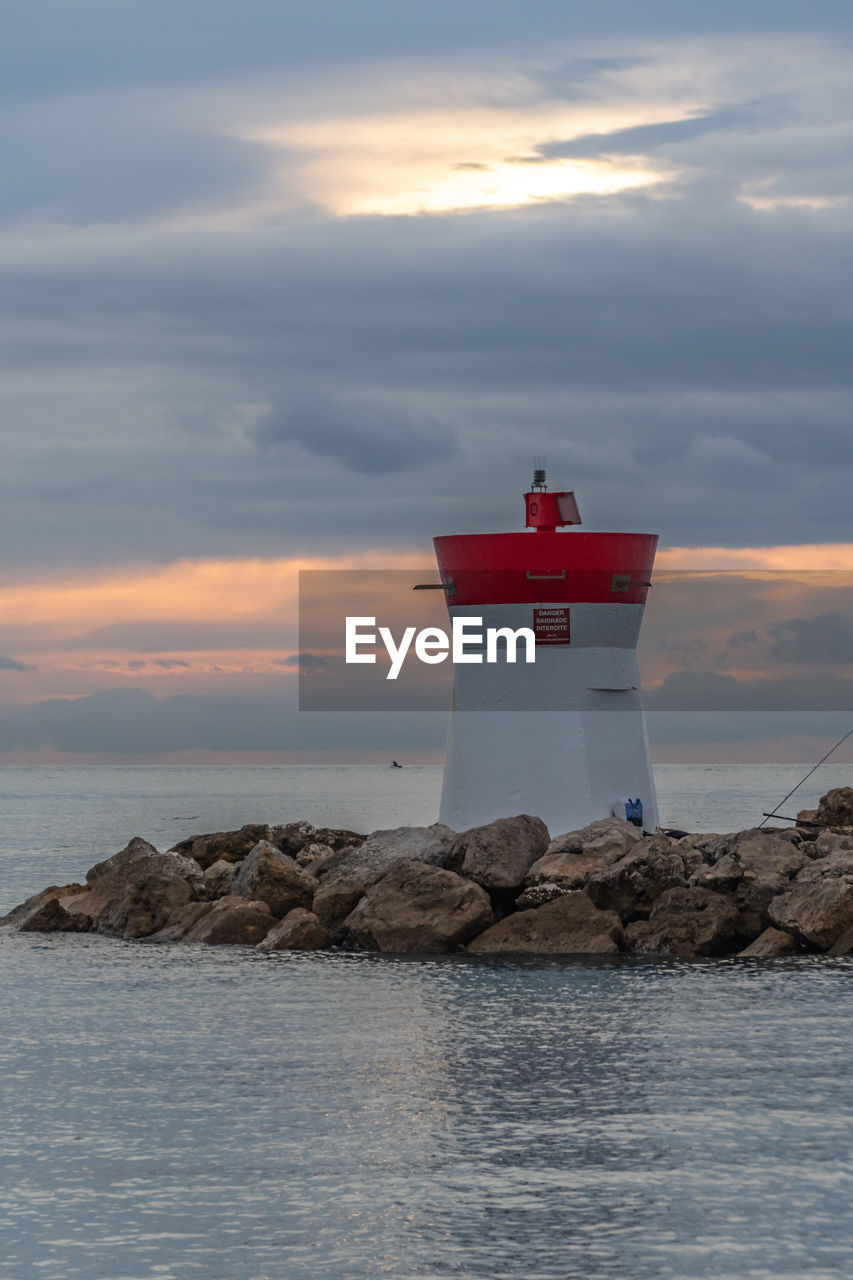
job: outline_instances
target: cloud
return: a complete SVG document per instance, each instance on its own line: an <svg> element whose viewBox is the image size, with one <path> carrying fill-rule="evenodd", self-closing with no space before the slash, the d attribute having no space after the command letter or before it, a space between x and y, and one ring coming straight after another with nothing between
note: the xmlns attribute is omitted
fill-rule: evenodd
<svg viewBox="0 0 853 1280"><path fill-rule="evenodd" d="M8 656L0 656L0 671L32 671L38 669L33 666L22 663Z"/></svg>
<svg viewBox="0 0 853 1280"><path fill-rule="evenodd" d="M674 143L689 142L720 130L728 131L771 121L778 126L779 100L772 97L766 104L758 103L727 107L716 111L701 112L686 118L639 125L606 133L587 134L564 141L543 143L536 151L542 158L575 157L594 157L613 154L646 155Z"/></svg>
<svg viewBox="0 0 853 1280"><path fill-rule="evenodd" d="M851 53L842 40L730 33L744 24L733 8L702 17L730 36L705 42L613 39L586 48L574 40L488 58L438 57L410 62L365 60L363 30L340 65L312 63L289 77L259 72L295 55L305 30L282 52L222 17L233 39L221 47L202 34L194 45L185 8L168 19L168 52L130 5L121 24L101 6L84 5L72 31L61 5L51 9L55 27L20 12L17 54L5 90L29 104L18 128L38 143L41 161L26 153L5 177L23 196L0 253L0 327L4 348L0 560L6 572L212 557L218 560L417 547L429 562L432 534L520 527L519 500L534 454L546 454L552 482L577 488L587 527L653 528L670 545L729 546L844 542L849 528L851 366L846 341L849 301L840 262L850 254L850 223L841 208L759 210L742 203L747 187L798 199L853 189L844 146ZM512 121L517 105L532 148L603 137L673 156L678 177L657 189L448 216L334 218L301 197L294 156L283 142L273 154L244 140L251 127L306 126L333 119L398 120L405 107L442 118L453 163L487 163L467 148L476 114ZM116 152L100 141L114 126L149 182L164 128L175 136L160 190L147 198L119 165L128 196L108 192ZM28 185L81 158L87 123L94 129L85 187L100 194L85 209L64 176L54 206ZM414 18L387 40L402 46L427 24ZM620 8L619 32L658 21ZM491 24L498 47L516 21L503 12ZM169 649L169 636L150 618L152 651ZM186 151L199 141L199 169L180 177ZM69 84L85 67L96 97ZM566 26L565 6L553 6L548 29ZM784 10L766 14L767 31L784 26ZM576 131L549 132L555 113ZM670 31L687 20L668 7ZM580 28L603 22L589 7Z"/></svg>
<svg viewBox="0 0 853 1280"><path fill-rule="evenodd" d="M392 405L355 396L347 399L333 397L316 390L308 394L295 394L266 413L251 434L264 450L293 443L317 457L334 459L351 471L362 474L384 475L421 466L437 459L448 460L460 451L452 426L429 414L416 412L404 404Z"/></svg>
<svg viewBox="0 0 853 1280"><path fill-rule="evenodd" d="M819 677L805 676L742 680L717 672L680 670L667 676L660 687L646 692L645 703L649 711L718 712L833 712L853 710L853 680L839 676Z"/></svg>
<svg viewBox="0 0 853 1280"><path fill-rule="evenodd" d="M318 655L307 652L293 653L286 658L278 660L278 665L290 668L295 668L304 673L327 670L330 665L330 659L322 655Z"/></svg>
<svg viewBox="0 0 853 1280"><path fill-rule="evenodd" d="M836 611L828 611L809 617L795 617L771 624L767 629L772 657L783 662L797 662L843 664L853 664L853 616Z"/></svg>
<svg viewBox="0 0 853 1280"><path fill-rule="evenodd" d="M136 670L144 669L152 666L163 670L184 669L188 669L191 664L187 661L175 659L160 659L152 658L150 659L135 659L130 661L126 664L128 668Z"/></svg>

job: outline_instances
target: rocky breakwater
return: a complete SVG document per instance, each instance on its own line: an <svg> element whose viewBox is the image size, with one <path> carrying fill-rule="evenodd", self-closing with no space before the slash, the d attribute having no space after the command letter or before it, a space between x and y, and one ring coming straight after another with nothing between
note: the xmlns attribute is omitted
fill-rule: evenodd
<svg viewBox="0 0 853 1280"><path fill-rule="evenodd" d="M156 943L243 944L262 950L369 950L395 954L475 953L612 954L623 952L681 957L714 956L776 957L802 953L853 954L853 788L838 788L823 797L817 810L800 813L795 828L684 835L661 830L647 836L625 821L605 819L552 839L540 819L522 814L457 834L440 824L376 831L368 835L298 822L274 826L253 823L237 831L195 835L163 853L139 837L87 873L85 882L47 888L0 920L4 928L33 932L89 932Z"/></svg>

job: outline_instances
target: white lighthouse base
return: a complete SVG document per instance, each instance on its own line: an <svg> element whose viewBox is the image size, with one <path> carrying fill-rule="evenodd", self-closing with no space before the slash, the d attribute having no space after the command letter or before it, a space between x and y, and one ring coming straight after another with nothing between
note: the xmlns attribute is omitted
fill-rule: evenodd
<svg viewBox="0 0 853 1280"><path fill-rule="evenodd" d="M627 797L642 800L644 830L653 831L658 822L657 802L650 760L645 717L637 692L609 694L632 704L623 709L536 711L506 710L451 710L440 814L440 822L457 831L523 812L543 819L553 837L610 816L615 803Z"/></svg>

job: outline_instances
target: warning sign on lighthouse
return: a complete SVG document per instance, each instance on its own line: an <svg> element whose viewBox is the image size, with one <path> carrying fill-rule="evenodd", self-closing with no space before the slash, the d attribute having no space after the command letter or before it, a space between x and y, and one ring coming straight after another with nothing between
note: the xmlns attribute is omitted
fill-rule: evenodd
<svg viewBox="0 0 853 1280"><path fill-rule="evenodd" d="M546 644L561 645L570 643L570 613L568 608L533 608L533 626L536 644L541 645Z"/></svg>

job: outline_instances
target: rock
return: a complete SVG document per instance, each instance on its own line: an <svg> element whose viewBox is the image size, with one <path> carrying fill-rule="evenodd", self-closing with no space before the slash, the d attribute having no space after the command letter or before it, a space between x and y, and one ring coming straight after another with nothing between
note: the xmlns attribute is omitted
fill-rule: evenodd
<svg viewBox="0 0 853 1280"><path fill-rule="evenodd" d="M24 930L28 921L50 903L56 901L65 909L68 901L86 892L86 886L76 883L63 886L51 886L32 896L14 908L6 915L0 918L0 926L14 927Z"/></svg>
<svg viewBox="0 0 853 1280"><path fill-rule="evenodd" d="M206 894L211 900L228 894L232 891L232 887L235 871L235 865L221 858L203 871L203 879Z"/></svg>
<svg viewBox="0 0 853 1280"><path fill-rule="evenodd" d="M94 931L125 938L145 937L164 927L174 912L187 903L203 896L204 886L200 868L195 861L174 853L160 853L144 839L134 838L122 851L92 868L87 874L87 891L71 899L65 906L69 913L90 916Z"/></svg>
<svg viewBox="0 0 853 1280"><path fill-rule="evenodd" d="M637 827L617 819L605 820L608 825L617 824L628 829L635 834L622 840L606 835L581 848L572 839L578 833L570 833L571 839L563 837L551 842L545 855L532 864L523 881L527 888L547 883L560 885L566 890L583 888L593 875L597 875L622 857L625 851L623 844L632 847L642 838ZM564 841L568 842L565 848L558 847ZM597 823L590 826L598 826L603 824Z"/></svg>
<svg viewBox="0 0 853 1280"><path fill-rule="evenodd" d="M316 838L313 823L303 820L285 824L278 824L269 827L264 838L272 844L281 852L293 857Z"/></svg>
<svg viewBox="0 0 853 1280"><path fill-rule="evenodd" d="M812 947L826 952L853 924L853 866L847 861L847 871L839 870L836 860L845 856L836 854L811 864L800 873L789 891L773 899L768 912L771 921L780 928L792 933ZM817 868L825 868L825 875L815 874Z"/></svg>
<svg viewBox="0 0 853 1280"><path fill-rule="evenodd" d="M322 827L315 830L313 840L317 843L327 845L335 852L347 849L353 849L364 843L367 836L347 829L335 829Z"/></svg>
<svg viewBox="0 0 853 1280"><path fill-rule="evenodd" d="M538 907L568 893L573 891L577 886L566 883L542 883L529 886L515 901L515 910L524 910ZM560 857L573 855L556 855Z"/></svg>
<svg viewBox="0 0 853 1280"><path fill-rule="evenodd" d="M692 833L678 840L679 850L683 853L689 850L694 850L700 854L703 862L711 866L728 854L736 837L737 833L722 834L716 833Z"/></svg>
<svg viewBox="0 0 853 1280"><path fill-rule="evenodd" d="M841 849L835 849L821 857L808 860L795 877L795 884L802 885L813 883L828 877L853 876L853 850Z"/></svg>
<svg viewBox="0 0 853 1280"><path fill-rule="evenodd" d="M837 852L853 850L853 829L842 830L837 831L829 830L821 830L817 836L812 846L813 856L817 858L822 858Z"/></svg>
<svg viewBox="0 0 853 1280"><path fill-rule="evenodd" d="M797 827L802 827L808 829L812 829L820 825L817 818L818 812L816 809L812 810L805 809L797 812L796 821Z"/></svg>
<svg viewBox="0 0 853 1280"><path fill-rule="evenodd" d="M358 848L341 850L311 867L320 882L314 898L313 910L326 927L331 928L347 917L367 890L400 862L412 860L434 866L442 865L456 834L440 823L427 827L403 827L373 832Z"/></svg>
<svg viewBox="0 0 853 1280"><path fill-rule="evenodd" d="M618 951L622 935L621 922L615 912L598 910L584 892L573 891L537 908L518 912L505 918L475 938L466 949L475 954L505 953L560 954L611 954Z"/></svg>
<svg viewBox="0 0 853 1280"><path fill-rule="evenodd" d="M544 856L549 844L549 832L540 819L526 815L519 815L511 818L502 818L485 825L472 828L458 835L451 845L445 863L447 869L462 875L490 891L498 892L509 891L517 893L532 865Z"/></svg>
<svg viewBox="0 0 853 1280"><path fill-rule="evenodd" d="M387 953L411 953L432 954L452 951L488 927L494 920L489 897L482 888L450 871L417 861L411 860L399 863L369 889L344 922L338 939L343 946L358 949L378 950Z"/></svg>
<svg viewBox="0 0 853 1280"><path fill-rule="evenodd" d="M329 845L313 841L301 849L294 857L298 865L306 869L334 855L336 851Z"/></svg>
<svg viewBox="0 0 853 1280"><path fill-rule="evenodd" d="M846 930L838 937L829 950L828 955L835 957L843 957L853 954L853 927Z"/></svg>
<svg viewBox="0 0 853 1280"><path fill-rule="evenodd" d="M275 925L261 942L256 945L256 950L314 950L327 947L330 943L329 934L314 913L302 908L294 908L280 921Z"/></svg>
<svg viewBox="0 0 853 1280"><path fill-rule="evenodd" d="M665 891L655 903L647 920L637 920L625 928L625 943L629 950L651 952L686 958L724 954L734 944L739 913L733 902L721 895L701 887L676 886Z"/></svg>
<svg viewBox="0 0 853 1280"><path fill-rule="evenodd" d="M701 856L694 850L680 851L679 844L662 835L646 837L636 843L631 851L616 862L590 878L585 890L595 905L602 909L615 911L625 923L633 919L648 917L657 900L670 888L684 886L697 860L701 863Z"/></svg>
<svg viewBox="0 0 853 1280"><path fill-rule="evenodd" d="M258 901L250 901L234 895L229 895L218 900L203 914L182 936L183 940L211 945L234 944L255 945L264 939L276 922L266 903Z"/></svg>
<svg viewBox="0 0 853 1280"><path fill-rule="evenodd" d="M740 958L771 958L798 953L798 947L795 939L791 934L770 926L763 931L749 946L739 953Z"/></svg>
<svg viewBox="0 0 853 1280"><path fill-rule="evenodd" d="M212 910L213 903L209 901L197 901L188 903L174 912L165 926L149 937L146 941L160 943L184 941L187 937L190 931L200 919Z"/></svg>
<svg viewBox="0 0 853 1280"><path fill-rule="evenodd" d="M605 870L612 860L609 856L596 853L565 851L566 852L547 853L533 864L524 878L524 884L529 889L546 884L557 884L568 890L584 888L591 877Z"/></svg>
<svg viewBox="0 0 853 1280"><path fill-rule="evenodd" d="M831 790L820 799L816 815L816 820L822 827L840 827L853 826L853 787L839 787Z"/></svg>
<svg viewBox="0 0 853 1280"><path fill-rule="evenodd" d="M621 856L628 852L642 837L641 829L625 820L611 817L594 821L583 828L556 836L550 843L546 851L546 856L568 853L577 854L588 852L603 856L610 854Z"/></svg>
<svg viewBox="0 0 853 1280"><path fill-rule="evenodd" d="M261 840L252 850L242 863L235 874L232 886L232 895L266 903L274 917L279 919L296 907L310 909L318 882L303 870L294 860L269 842Z"/></svg>
<svg viewBox="0 0 853 1280"><path fill-rule="evenodd" d="M770 925L769 903L787 888L791 880L809 861L807 854L789 838L790 832L770 833L755 828L738 833L732 839L729 852L710 867L699 867L690 878L690 884L707 888L716 893L730 894L739 912L739 933L744 938L754 938Z"/></svg>
<svg viewBox="0 0 853 1280"><path fill-rule="evenodd" d="M191 836L177 843L169 852L193 858L203 870L220 860L235 864L243 859L260 840L268 839L270 828L265 824L246 824L237 831L221 832Z"/></svg>
<svg viewBox="0 0 853 1280"><path fill-rule="evenodd" d="M72 914L61 904L59 897L51 897L24 918L19 927L22 932L86 932L92 928L92 918L82 913Z"/></svg>

